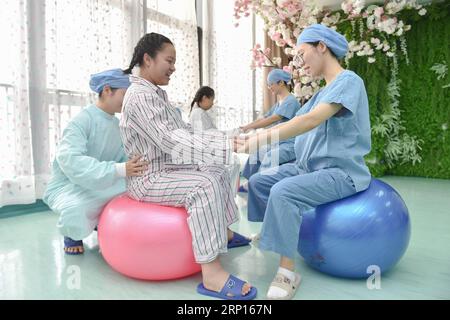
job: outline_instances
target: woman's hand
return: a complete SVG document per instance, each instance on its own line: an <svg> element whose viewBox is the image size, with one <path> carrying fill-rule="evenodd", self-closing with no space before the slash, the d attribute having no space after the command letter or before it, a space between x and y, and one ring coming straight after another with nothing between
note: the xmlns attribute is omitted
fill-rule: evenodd
<svg viewBox="0 0 450 320"><path fill-rule="evenodd" d="M140 161L142 158L142 156L136 156L129 160L126 164L126 175L127 177L132 176L141 176L143 175L145 170L147 170L147 167L149 163L145 161Z"/></svg>
<svg viewBox="0 0 450 320"><path fill-rule="evenodd" d="M256 134L252 135L241 135L235 138L234 142L235 150L236 153L252 153L257 151L258 147L258 136L259 135Z"/></svg>
<svg viewBox="0 0 450 320"><path fill-rule="evenodd" d="M239 126L239 132L242 133L246 133L250 130L245 126L241 126L240 128Z"/></svg>
<svg viewBox="0 0 450 320"><path fill-rule="evenodd" d="M246 143L248 139L247 137L243 136L235 136L233 140L233 148L234 152L241 153L246 153Z"/></svg>

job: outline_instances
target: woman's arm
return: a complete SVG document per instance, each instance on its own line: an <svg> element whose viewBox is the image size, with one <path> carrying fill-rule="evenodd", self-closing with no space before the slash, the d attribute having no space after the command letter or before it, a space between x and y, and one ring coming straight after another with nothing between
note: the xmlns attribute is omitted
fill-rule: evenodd
<svg viewBox="0 0 450 320"><path fill-rule="evenodd" d="M259 119L241 128L244 132L254 129L264 128L282 119L282 117L278 115L272 115L270 116L265 118Z"/></svg>
<svg viewBox="0 0 450 320"><path fill-rule="evenodd" d="M335 104L321 103L311 111L305 114L295 117L289 121L278 125L274 127L252 136L244 142L241 142L238 151L242 153L254 152L260 146L283 140L300 135L313 129L336 114L343 107L339 104Z"/></svg>
<svg viewBox="0 0 450 320"><path fill-rule="evenodd" d="M116 167L116 161L100 161L93 157L87 155L88 133L84 128L74 123L70 123L65 129L56 154L56 160L66 177L73 183L87 189L94 190L104 189L113 185L119 177Z"/></svg>

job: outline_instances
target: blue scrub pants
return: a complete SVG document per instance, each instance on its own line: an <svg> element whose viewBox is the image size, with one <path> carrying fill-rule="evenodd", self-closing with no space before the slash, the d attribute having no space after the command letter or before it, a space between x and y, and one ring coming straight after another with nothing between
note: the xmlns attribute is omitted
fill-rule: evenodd
<svg viewBox="0 0 450 320"><path fill-rule="evenodd" d="M289 258L293 259L298 245L299 233L302 220L302 214L320 205L350 196L357 193L351 177L339 168L328 168L310 172L303 170L295 163L289 163L279 167L273 168L253 175L249 181L248 208L248 217L249 221L259 222L263 221L259 247L264 250L272 251Z"/></svg>
<svg viewBox="0 0 450 320"><path fill-rule="evenodd" d="M258 172L262 172L263 171L295 160L294 142L282 142L270 146L270 145L263 146L258 152L250 155L247 161L243 170L242 174L248 181L251 176Z"/></svg>

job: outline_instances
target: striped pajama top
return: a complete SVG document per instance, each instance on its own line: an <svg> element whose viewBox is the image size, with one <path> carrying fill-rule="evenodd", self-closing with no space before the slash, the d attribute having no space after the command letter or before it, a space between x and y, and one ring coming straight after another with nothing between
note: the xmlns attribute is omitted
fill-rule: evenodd
<svg viewBox="0 0 450 320"><path fill-rule="evenodd" d="M142 155L144 160L149 162L147 171L142 177L128 177L128 183L135 184L143 183L156 173L166 170L196 170L198 164L228 164L232 159L232 148L229 139L221 133L216 131L200 132L195 132L191 126L183 121L179 111L169 103L167 94L163 89L140 77L130 75L131 85L128 89L124 98L122 114L120 121L120 129L125 151L129 158L138 155Z"/></svg>

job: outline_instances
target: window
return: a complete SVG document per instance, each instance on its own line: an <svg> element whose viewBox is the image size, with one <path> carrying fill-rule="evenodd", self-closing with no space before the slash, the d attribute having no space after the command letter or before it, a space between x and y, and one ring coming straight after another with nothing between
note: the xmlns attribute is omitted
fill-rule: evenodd
<svg viewBox="0 0 450 320"><path fill-rule="evenodd" d="M131 2L118 0L103 0L99 1L85 0L74 1L66 0L45 0L45 50L46 64L41 66L46 69L46 78L48 109L48 127L49 163L54 158L56 149L61 137L63 130L71 119L87 105L96 101L96 95L92 93L89 87L89 79L91 74L113 68L125 68L130 61L132 52L131 43Z"/></svg>
<svg viewBox="0 0 450 320"><path fill-rule="evenodd" d="M260 20L251 18L241 19L239 27L234 27L233 12L233 6L226 1L209 2L209 29L206 38L208 51L205 58L210 60L205 64L209 68L208 77L211 85L216 91L217 119L220 129L230 129L235 128L239 125L251 122L256 114L256 110L262 106L261 70L251 71L250 67L252 58L250 50L256 42L262 42L263 36L262 29L256 29L257 24Z"/></svg>
<svg viewBox="0 0 450 320"><path fill-rule="evenodd" d="M177 0L165 1L151 0L147 2L148 7L147 12L147 33L154 32L162 34L170 39L173 43L177 52L176 71L173 75L168 87L164 88L167 91L169 99L174 105L186 110L190 102L193 98L200 85L199 64L199 53L197 31L197 25L195 11L195 3L191 0Z"/></svg>

